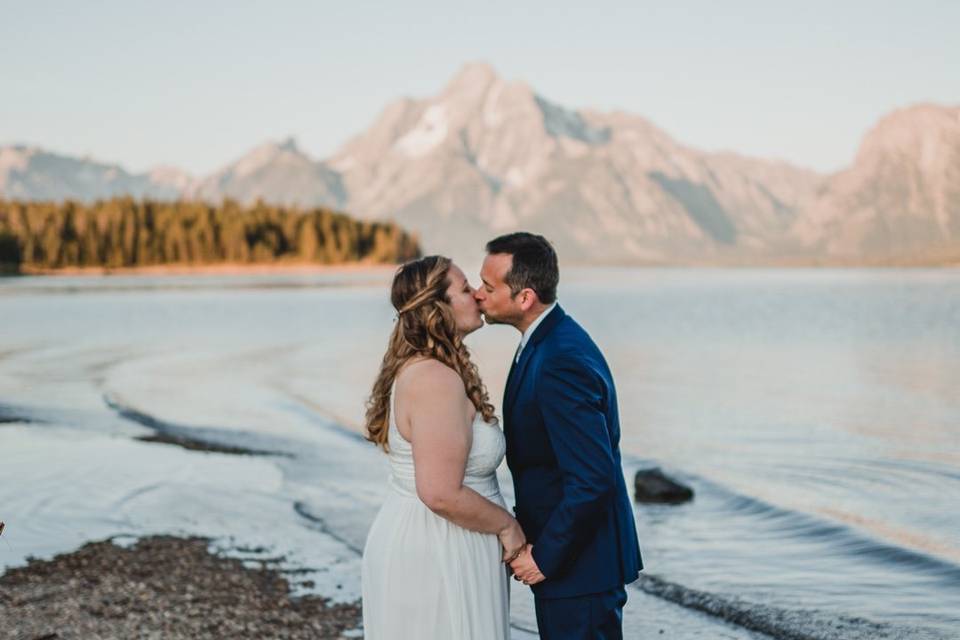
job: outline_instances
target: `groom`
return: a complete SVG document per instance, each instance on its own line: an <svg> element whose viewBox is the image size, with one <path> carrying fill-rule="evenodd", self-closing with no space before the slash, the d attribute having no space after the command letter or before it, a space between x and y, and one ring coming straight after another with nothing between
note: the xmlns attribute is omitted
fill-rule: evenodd
<svg viewBox="0 0 960 640"><path fill-rule="evenodd" d="M619 447L620 431L615 386L605 358L586 332L555 303L559 273L556 252L543 236L518 232L489 241L476 297L488 323L510 324L523 334L507 380L503 409L508 464L514 480L517 518L531 544L511 564L515 578L533 587L540 637L547 640L622 639L622 609L627 599L624 585L636 580L642 566L632 508L623 477Z"/></svg>

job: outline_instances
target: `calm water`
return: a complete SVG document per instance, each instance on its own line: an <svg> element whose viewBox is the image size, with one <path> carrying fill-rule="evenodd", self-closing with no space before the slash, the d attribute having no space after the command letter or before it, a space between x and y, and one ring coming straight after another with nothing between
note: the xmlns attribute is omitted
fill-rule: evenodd
<svg viewBox="0 0 960 640"><path fill-rule="evenodd" d="M893 628L922 627L951 636L960 624L960 272L945 270L611 270L575 270L563 274L560 303L586 327L607 355L618 384L627 472L651 463L687 480L698 491L695 502L681 507L638 507L638 524L648 573L685 588L790 610L809 609L813 616L861 617ZM29 434L56 423L60 439L125 435L114 410L120 404L176 424L218 429L248 443L270 438L302 439L310 430L306 416L355 429L391 324L384 273L372 274L233 277L24 278L0 280L0 423L39 415ZM42 457L16 467L19 479L3 478L0 506L33 516L36 539L61 547L71 523L42 509L58 495L57 465ZM506 327L489 327L469 338L476 358L497 404L518 335ZM249 472L224 469L222 493ZM2 443L22 456L38 447L10 438ZM0 548L0 564L19 562L18 551ZM349 470L339 470L343 483L352 482Z"/></svg>

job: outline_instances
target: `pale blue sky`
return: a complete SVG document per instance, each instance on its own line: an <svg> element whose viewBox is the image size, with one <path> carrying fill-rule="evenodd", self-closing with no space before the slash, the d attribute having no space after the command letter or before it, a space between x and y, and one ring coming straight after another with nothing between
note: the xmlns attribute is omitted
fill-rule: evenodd
<svg viewBox="0 0 960 640"><path fill-rule="evenodd" d="M0 2L0 144L25 143L122 164L137 171L159 164L174 164L197 174L212 171L265 140L295 135L307 152L325 158L352 135L367 127L388 102L402 96L424 97L435 94L466 61L487 60L507 79L526 81L547 98L573 108L619 109L645 116L687 145L782 159L825 171L848 165L863 134L886 112L920 101L960 104L960 2L936 1L672 2L380 2L229 2L198 1Z"/></svg>

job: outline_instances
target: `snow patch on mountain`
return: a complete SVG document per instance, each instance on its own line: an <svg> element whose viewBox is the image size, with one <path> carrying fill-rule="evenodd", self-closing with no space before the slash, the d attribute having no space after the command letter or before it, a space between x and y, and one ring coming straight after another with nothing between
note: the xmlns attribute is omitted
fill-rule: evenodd
<svg viewBox="0 0 960 640"><path fill-rule="evenodd" d="M395 142L395 149L408 157L417 157L425 155L444 141L448 132L448 121L446 109L443 104L436 104L431 106L426 110L414 129Z"/></svg>

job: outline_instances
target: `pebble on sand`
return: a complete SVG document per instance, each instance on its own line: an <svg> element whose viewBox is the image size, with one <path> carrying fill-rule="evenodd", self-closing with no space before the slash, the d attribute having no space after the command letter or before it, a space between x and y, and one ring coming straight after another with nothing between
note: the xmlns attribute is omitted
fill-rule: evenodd
<svg viewBox="0 0 960 640"><path fill-rule="evenodd" d="M11 569L0 577L0 637L39 639L138 638L188 639L205 638L265 638L302 639L359 637L361 622L360 603L334 604L318 596L291 597L288 581L273 568L246 568L240 560L221 557L209 552L206 539L157 536L143 538L127 549L106 541L88 543L79 550L47 560L30 560L27 566Z"/></svg>

